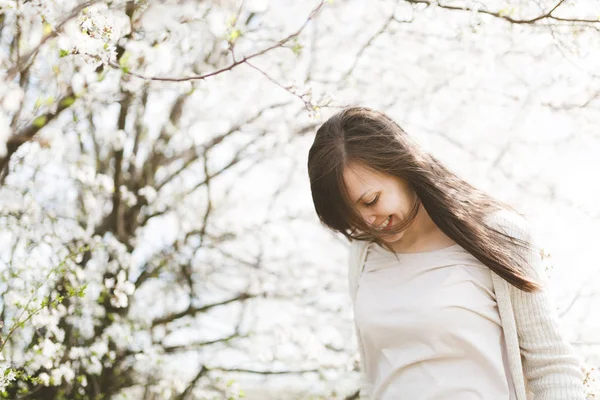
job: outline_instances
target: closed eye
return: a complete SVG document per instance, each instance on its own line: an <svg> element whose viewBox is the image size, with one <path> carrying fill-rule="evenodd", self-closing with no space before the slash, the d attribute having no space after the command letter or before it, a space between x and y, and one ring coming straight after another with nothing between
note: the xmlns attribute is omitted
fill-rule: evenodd
<svg viewBox="0 0 600 400"><path fill-rule="evenodd" d="M371 202L364 204L367 206L365 207L370 207L374 205L378 200L379 199L379 195L377 195Z"/></svg>

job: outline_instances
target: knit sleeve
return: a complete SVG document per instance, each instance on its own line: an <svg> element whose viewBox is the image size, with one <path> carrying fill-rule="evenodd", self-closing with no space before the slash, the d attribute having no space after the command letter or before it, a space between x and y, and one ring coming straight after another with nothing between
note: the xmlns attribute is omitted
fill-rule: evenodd
<svg viewBox="0 0 600 400"><path fill-rule="evenodd" d="M361 253L364 249L364 243L356 241L353 241L350 246L348 264L348 277L349 293L353 309L354 312L354 309L358 280L360 272ZM364 348L359 330L355 321L354 324L354 328L359 354L360 371L359 394L359 400L369 400L372 392L372 387L369 383L367 378L365 365L366 363Z"/></svg>
<svg viewBox="0 0 600 400"><path fill-rule="evenodd" d="M524 374L535 400L585 400L582 369L579 360L575 355L568 341L562 332L555 308L545 288L532 293L528 293L509 285L523 364ZM532 245L528 248L519 250L520 255L526 259L532 276L543 285L545 278L540 250L532 237L529 227L524 219L515 214L508 218L502 217L499 222L504 231L512 237L524 240Z"/></svg>
<svg viewBox="0 0 600 400"><path fill-rule="evenodd" d="M355 330L358 346L360 358L360 373L359 400L368 400L371 398L372 390L372 386L369 382L367 378L365 366L365 358L364 347L357 327L355 323Z"/></svg>

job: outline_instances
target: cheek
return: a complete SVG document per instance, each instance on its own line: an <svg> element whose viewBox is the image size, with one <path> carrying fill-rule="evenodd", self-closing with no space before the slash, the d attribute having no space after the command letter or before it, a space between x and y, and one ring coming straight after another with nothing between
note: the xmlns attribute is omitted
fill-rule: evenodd
<svg viewBox="0 0 600 400"><path fill-rule="evenodd" d="M382 207L381 210L388 214L394 214L401 218L406 216L410 212L410 208L409 203L405 197L399 196L395 196L389 199Z"/></svg>
<svg viewBox="0 0 600 400"><path fill-rule="evenodd" d="M398 204L399 204L398 208L400 211L403 217L405 217L409 215L411 211L414 204L414 201L412 196L408 193L403 193L398 199Z"/></svg>

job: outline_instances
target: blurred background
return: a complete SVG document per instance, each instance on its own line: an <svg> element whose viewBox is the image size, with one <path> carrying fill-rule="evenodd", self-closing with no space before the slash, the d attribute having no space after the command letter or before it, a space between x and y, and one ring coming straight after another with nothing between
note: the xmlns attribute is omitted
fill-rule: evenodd
<svg viewBox="0 0 600 400"><path fill-rule="evenodd" d="M600 364L600 260L600 1L343 0L325 1L209 0L0 0L0 391L9 399L356 399L358 363L346 277L347 243L320 226L312 205L305 161L317 127L344 106L360 104L386 112L424 147L466 180L513 205L528 218L547 257L548 283L565 331L585 364L589 399L597 392L596 372Z"/></svg>

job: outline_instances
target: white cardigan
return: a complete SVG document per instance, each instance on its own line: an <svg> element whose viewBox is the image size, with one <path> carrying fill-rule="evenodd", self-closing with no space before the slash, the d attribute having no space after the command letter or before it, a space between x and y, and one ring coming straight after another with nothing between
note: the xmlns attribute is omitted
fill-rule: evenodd
<svg viewBox="0 0 600 400"><path fill-rule="evenodd" d="M509 367L518 400L585 400L582 369L579 360L574 354L566 338L562 335L554 308L544 290L528 293L515 288L499 276L492 272L493 283L507 349ZM533 244L529 229L525 220L516 214L506 211L493 213L489 218L491 224L511 236ZM353 309L356 296L359 275L364 267L368 243L363 241L353 241L350 246L349 263L349 286ZM541 263L541 254L536 251L524 251L520 254L525 257L538 281L543 282L544 273ZM365 369L361 367L361 376L360 399L370 399L372 389L366 379ZM360 335L356 335L362 364L364 365L364 351Z"/></svg>

